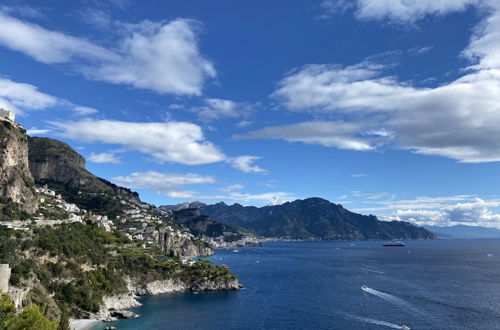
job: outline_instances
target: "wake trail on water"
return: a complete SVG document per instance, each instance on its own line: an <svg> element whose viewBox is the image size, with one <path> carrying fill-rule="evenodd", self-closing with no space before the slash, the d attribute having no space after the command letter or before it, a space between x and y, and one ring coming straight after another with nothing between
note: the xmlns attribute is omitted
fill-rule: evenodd
<svg viewBox="0 0 500 330"><path fill-rule="evenodd" d="M457 310L460 310L473 313L500 319L500 315L492 311L484 311L476 309L470 307L454 305L446 302L439 301L411 295L407 295L401 294L401 296L411 299L433 304ZM396 304L404 304L410 306L416 310L410 303L391 294L387 292L381 291L366 287L362 287L362 290L380 297Z"/></svg>
<svg viewBox="0 0 500 330"><path fill-rule="evenodd" d="M453 305L445 302L433 300L425 298L408 295L401 295L412 299L417 300L442 306L458 310L461 310L474 313L492 317L500 319L500 315L499 315L492 311L492 312L483 311L468 307Z"/></svg>
<svg viewBox="0 0 500 330"><path fill-rule="evenodd" d="M346 314L346 316L347 316L358 321L366 323L378 325L385 326L389 328L396 329L409 330L410 328L404 325L399 325L384 321L368 318L363 317L359 316Z"/></svg>
<svg viewBox="0 0 500 330"><path fill-rule="evenodd" d="M381 274L385 274L384 272L375 270L374 269L366 268L362 268L362 270L375 273Z"/></svg>
<svg viewBox="0 0 500 330"><path fill-rule="evenodd" d="M415 314L425 315L426 314L415 307L410 303L404 300L386 292L380 291L370 288L366 286L362 286L362 290L366 292L379 297L385 300L406 310Z"/></svg>

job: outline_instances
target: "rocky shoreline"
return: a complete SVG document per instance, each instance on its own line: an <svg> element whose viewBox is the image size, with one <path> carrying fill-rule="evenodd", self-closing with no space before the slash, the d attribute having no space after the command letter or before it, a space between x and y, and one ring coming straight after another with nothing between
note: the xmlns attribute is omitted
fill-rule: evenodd
<svg viewBox="0 0 500 330"><path fill-rule="evenodd" d="M192 291L196 292L205 291L225 291L238 290L244 288L236 279L222 278L209 280L205 278L201 280L192 282L184 282L178 279L170 279L154 281L144 284L140 284L128 278L126 280L127 283L128 293L104 297L102 305L98 313L90 316L90 319L95 319L107 322L111 322L116 321L120 318L129 318L138 317L135 313L128 311L129 309L141 307L142 305L138 300L141 296L149 296L179 292L183 292Z"/></svg>

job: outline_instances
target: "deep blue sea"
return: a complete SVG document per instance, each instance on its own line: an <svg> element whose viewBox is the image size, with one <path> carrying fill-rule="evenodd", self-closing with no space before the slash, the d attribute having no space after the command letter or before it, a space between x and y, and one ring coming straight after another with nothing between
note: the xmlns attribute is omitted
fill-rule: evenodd
<svg viewBox="0 0 500 330"><path fill-rule="evenodd" d="M247 288L237 292L186 293L149 297L142 300L143 306L136 310L142 317L104 325L114 325L119 329L306 329L403 329L402 324L414 329L500 329L500 240L440 240L436 241L409 241L405 247L383 247L381 242L292 242L268 243L263 247L241 249L239 253L222 250L210 258L216 263L229 265L233 272L239 275L240 281ZM93 329L103 329L103 325Z"/></svg>

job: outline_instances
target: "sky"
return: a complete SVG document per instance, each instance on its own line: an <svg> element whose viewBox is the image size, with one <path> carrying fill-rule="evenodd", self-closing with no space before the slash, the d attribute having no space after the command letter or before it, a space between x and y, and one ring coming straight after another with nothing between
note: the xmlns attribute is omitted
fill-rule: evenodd
<svg viewBox="0 0 500 330"><path fill-rule="evenodd" d="M0 107L16 112L16 120L33 136L43 136L65 141L86 158L88 169L96 175L139 192L144 201L157 205L192 201L236 203L261 206L310 197L322 197L357 212L376 215L385 220L404 220L420 225L478 225L500 228L500 5L496 0L316 0L232 1L175 0L45 1L0 0Z"/></svg>

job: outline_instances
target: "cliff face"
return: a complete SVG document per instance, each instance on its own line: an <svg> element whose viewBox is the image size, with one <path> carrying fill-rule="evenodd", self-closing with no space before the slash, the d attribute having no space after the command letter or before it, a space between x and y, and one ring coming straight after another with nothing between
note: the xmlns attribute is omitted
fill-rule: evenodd
<svg viewBox="0 0 500 330"><path fill-rule="evenodd" d="M389 222L381 221L372 215L366 216L349 211L341 206L320 198L309 198L302 200L298 200L275 206L268 206L260 208L254 207L247 207L237 204L231 206L221 203L206 206L201 208L201 212L221 222L250 229L265 237L285 237L295 239L355 240L363 240L414 239L435 239L435 235L424 229L408 223L396 221Z"/></svg>
<svg viewBox="0 0 500 330"><path fill-rule="evenodd" d="M24 211L31 213L37 209L37 200L34 188L34 182L29 170L28 157L28 142L25 130L20 126L12 122L6 120L0 119L0 197L10 198L14 202L19 204Z"/></svg>
<svg viewBox="0 0 500 330"><path fill-rule="evenodd" d="M103 303L98 313L92 316L99 320L110 321L114 321L117 319L112 315L114 311L121 311L142 306L137 300L137 296L148 296L188 291L221 291L238 290L244 287L234 278L227 278L208 279L201 278L195 281L184 281L177 279L160 280L147 283L139 283L128 278L127 281L128 293L125 293L112 296L107 296L103 298Z"/></svg>
<svg viewBox="0 0 500 330"><path fill-rule="evenodd" d="M211 255L214 253L211 247L205 242L200 240L196 240L193 236L187 234L180 231L171 231L163 229L160 232L160 246L166 256L173 255L184 257L190 256L188 257L206 256Z"/></svg>
<svg viewBox="0 0 500 330"><path fill-rule="evenodd" d="M66 143L48 138L34 137L29 137L29 168L36 183L41 185L46 184L52 189L62 194L63 198L69 202L75 203L82 208L105 214L109 212L116 213L120 211L119 199L125 199L136 203L140 203L138 194L129 190L129 189L117 186L103 179L97 177L85 169L85 159L68 145Z"/></svg>

